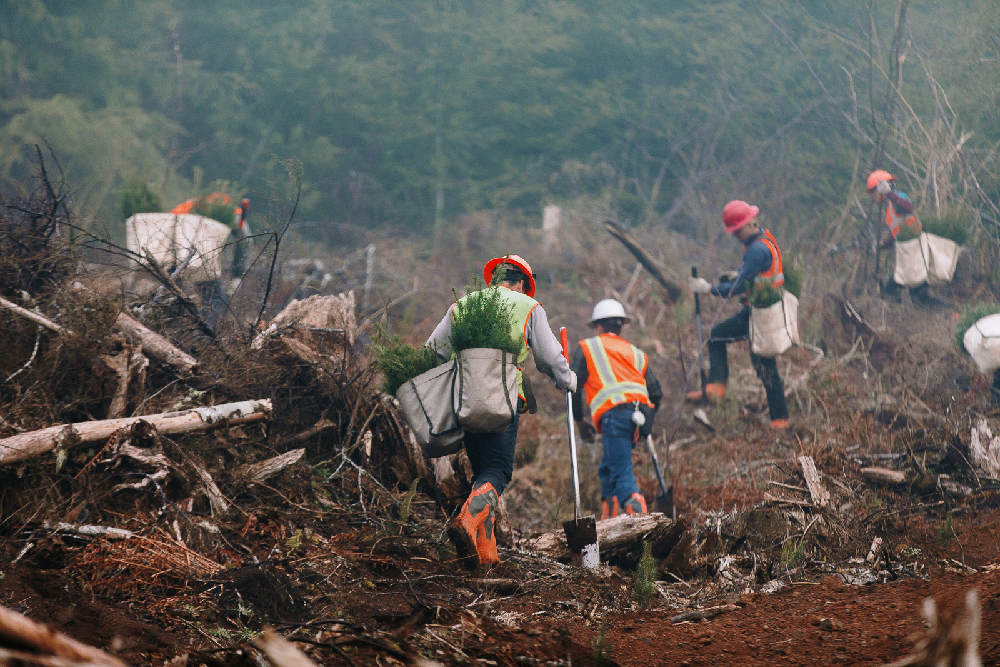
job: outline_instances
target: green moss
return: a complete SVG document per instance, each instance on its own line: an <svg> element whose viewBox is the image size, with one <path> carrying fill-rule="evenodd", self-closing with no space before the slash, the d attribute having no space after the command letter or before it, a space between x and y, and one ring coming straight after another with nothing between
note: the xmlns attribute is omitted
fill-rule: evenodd
<svg viewBox="0 0 1000 667"><path fill-rule="evenodd" d="M382 385L382 390L392 395L407 381L421 374L438 366L444 361L434 348L424 346L418 348L401 341L398 335L387 337L379 330L380 337L373 345L378 370L382 373L385 379Z"/></svg>
<svg viewBox="0 0 1000 667"><path fill-rule="evenodd" d="M985 304L981 303L964 309L958 323L955 335L955 341L956 345L961 351L968 352L965 348L964 343L964 336L968 329L979 320L990 315L1000 313L1000 305L996 304Z"/></svg>

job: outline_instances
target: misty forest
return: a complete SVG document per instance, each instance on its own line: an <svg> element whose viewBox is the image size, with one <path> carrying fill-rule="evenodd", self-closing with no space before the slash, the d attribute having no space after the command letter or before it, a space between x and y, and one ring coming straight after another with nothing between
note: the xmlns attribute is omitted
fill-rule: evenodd
<svg viewBox="0 0 1000 667"><path fill-rule="evenodd" d="M740 1L560 0L10 0L0 10L0 664L303 667L309 665L980 665L1000 661L1000 429L1000 2L993 0ZM523 348L507 321L473 298L499 294L504 274L535 296L555 337L566 328L565 361L605 335L597 302L615 300L621 337L642 351L664 394L645 432L637 420L630 459L643 511L609 510L604 483L612 453L599 422L571 418L572 394L521 325L527 360L504 360ZM453 536L475 495L480 463L470 436L505 432L463 426L444 451L415 382L463 363L465 350L501 351L514 468L475 535ZM746 310L720 289L752 254L739 231L752 217L773 241L770 284L748 280ZM781 348L761 348L764 311L777 313ZM462 385L457 378L443 399L455 420ZM453 350L424 345L445 324ZM449 309L455 302L483 316L475 327ZM747 317L745 336L723 333L738 312Z"/></svg>

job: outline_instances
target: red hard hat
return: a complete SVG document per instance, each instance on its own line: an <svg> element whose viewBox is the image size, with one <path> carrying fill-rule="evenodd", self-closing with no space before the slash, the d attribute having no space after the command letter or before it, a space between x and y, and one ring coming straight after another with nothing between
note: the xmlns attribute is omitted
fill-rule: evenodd
<svg viewBox="0 0 1000 667"><path fill-rule="evenodd" d="M753 220L759 214L759 207L750 205L746 202L741 200L733 200L726 204L723 210L723 220L725 228L725 232L732 234Z"/></svg>
<svg viewBox="0 0 1000 667"><path fill-rule="evenodd" d="M528 279L528 290L524 293L530 297L534 296L536 289L535 279L530 266L521 256L512 254L492 259L484 265L483 275L485 282L489 285L492 281L493 273L497 266L501 264L509 264L516 267L526 275Z"/></svg>
<svg viewBox="0 0 1000 667"><path fill-rule="evenodd" d="M867 188L869 192L875 189L880 181L897 181L896 177L884 170L879 169L872 172L867 179Z"/></svg>

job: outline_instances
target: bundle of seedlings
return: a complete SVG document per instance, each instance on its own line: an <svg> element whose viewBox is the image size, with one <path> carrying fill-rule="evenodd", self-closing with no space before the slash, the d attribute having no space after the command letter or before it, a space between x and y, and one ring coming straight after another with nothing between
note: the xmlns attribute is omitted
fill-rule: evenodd
<svg viewBox="0 0 1000 667"><path fill-rule="evenodd" d="M402 341L398 335L388 337L380 330L381 337L373 345L378 370L382 373L384 379L381 388L386 394L395 395L398 389L409 380L440 365L444 361L435 348L430 346L416 347Z"/></svg>
<svg viewBox="0 0 1000 667"><path fill-rule="evenodd" d="M959 245L963 245L967 242L970 226L970 217L963 211L959 209L937 216L925 216L921 217L922 228L924 232L948 239Z"/></svg>
<svg viewBox="0 0 1000 667"><path fill-rule="evenodd" d="M801 296L802 280L802 269L790 263L783 266L784 280L784 285L776 287L770 283L760 282L755 282L747 289L749 304L754 308L766 308L781 301L783 291L789 292L797 298Z"/></svg>
<svg viewBox="0 0 1000 667"><path fill-rule="evenodd" d="M966 333L975 323L984 318L991 315L1000 314L1000 305L979 303L964 310L958 322L955 334L955 342L957 347L962 351L968 353L964 343L964 338Z"/></svg>
<svg viewBox="0 0 1000 667"><path fill-rule="evenodd" d="M520 353L523 343L511 328L511 316L513 305L505 301L500 287L494 285L484 288L478 283L475 289L462 299L457 299L452 315L453 319L450 340L452 352L457 353L462 350L479 348L498 349L516 355Z"/></svg>
<svg viewBox="0 0 1000 667"><path fill-rule="evenodd" d="M921 228L908 225L901 225L897 234L894 240L898 243L915 240L919 238L921 233ZM925 227L922 231L928 231Z"/></svg>

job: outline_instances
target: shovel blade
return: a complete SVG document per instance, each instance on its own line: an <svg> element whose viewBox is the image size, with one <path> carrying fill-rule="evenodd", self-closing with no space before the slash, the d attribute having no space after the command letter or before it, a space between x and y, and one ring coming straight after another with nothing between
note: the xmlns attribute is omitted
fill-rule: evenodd
<svg viewBox="0 0 1000 667"><path fill-rule="evenodd" d="M589 516L563 522L563 526L568 545L571 551L575 553L580 553L589 545L597 545L597 537L596 518L592 515Z"/></svg>
<svg viewBox="0 0 1000 667"><path fill-rule="evenodd" d="M670 486L665 492L660 494L656 499L656 508L666 516L676 519L674 500L674 487Z"/></svg>

